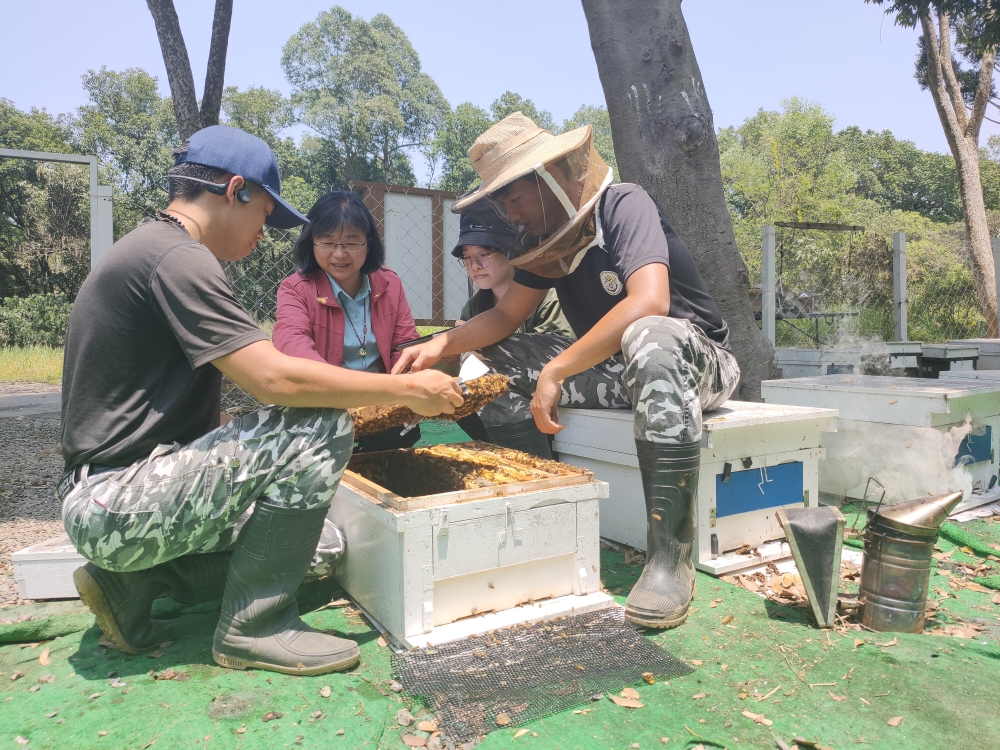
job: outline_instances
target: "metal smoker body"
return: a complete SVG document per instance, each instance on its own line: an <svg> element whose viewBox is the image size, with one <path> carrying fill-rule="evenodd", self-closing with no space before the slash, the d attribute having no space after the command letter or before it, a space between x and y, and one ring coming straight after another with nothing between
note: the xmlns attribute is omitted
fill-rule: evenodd
<svg viewBox="0 0 1000 750"><path fill-rule="evenodd" d="M874 630L919 633L923 630L932 556L939 529L947 517L963 498L960 491L928 498L913 500L868 510L859 598L861 624Z"/></svg>

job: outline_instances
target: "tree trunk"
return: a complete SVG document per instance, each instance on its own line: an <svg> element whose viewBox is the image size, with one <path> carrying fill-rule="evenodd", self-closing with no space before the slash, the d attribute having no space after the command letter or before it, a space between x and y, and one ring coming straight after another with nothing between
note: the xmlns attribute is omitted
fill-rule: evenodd
<svg viewBox="0 0 1000 750"><path fill-rule="evenodd" d="M730 343L743 372L738 397L747 400L760 400L760 381L773 376L774 349L758 327L751 308L747 270L736 245L732 222L724 197L719 152L712 115L679 0L582 0L610 117L615 152L622 180L640 184L659 202L673 226L691 250L697 266L730 329Z"/></svg>
<svg viewBox="0 0 1000 750"><path fill-rule="evenodd" d="M940 36L935 29L933 17L928 11L920 17L928 63L927 70L928 86L956 164L968 240L971 252L978 299L991 337L999 336L995 271L979 165L979 137L982 122L992 89L992 76L996 59L996 47L983 53L978 90L970 113L963 98L952 61L950 21L948 14L940 13L938 17Z"/></svg>
<svg viewBox="0 0 1000 750"><path fill-rule="evenodd" d="M175 8L172 0L146 0L154 21L168 78L178 130L182 141L186 140L195 132L201 128L201 123L191 66Z"/></svg>
<svg viewBox="0 0 1000 750"><path fill-rule="evenodd" d="M233 0L216 0L210 49L200 115L201 128L219 124L220 114L223 94L228 42L232 18Z"/></svg>

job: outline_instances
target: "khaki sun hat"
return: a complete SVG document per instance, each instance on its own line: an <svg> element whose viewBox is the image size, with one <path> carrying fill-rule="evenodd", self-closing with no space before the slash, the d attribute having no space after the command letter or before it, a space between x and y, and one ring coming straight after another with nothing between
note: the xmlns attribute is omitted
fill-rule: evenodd
<svg viewBox="0 0 1000 750"><path fill-rule="evenodd" d="M480 186L475 190L461 197L456 201L452 210L457 212L532 171L538 165L550 162L581 148L591 137L592 125L586 125L565 133L557 135L537 126L531 119L518 111L501 120L478 137L467 153L481 180Z"/></svg>

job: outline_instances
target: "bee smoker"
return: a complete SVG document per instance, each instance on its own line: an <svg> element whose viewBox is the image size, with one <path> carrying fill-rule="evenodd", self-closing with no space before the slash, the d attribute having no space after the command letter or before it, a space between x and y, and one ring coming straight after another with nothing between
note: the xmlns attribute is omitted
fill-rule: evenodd
<svg viewBox="0 0 1000 750"><path fill-rule="evenodd" d="M859 618L862 625L877 631L920 633L924 627L933 548L941 525L962 499L961 491L913 500L868 510L859 595Z"/></svg>

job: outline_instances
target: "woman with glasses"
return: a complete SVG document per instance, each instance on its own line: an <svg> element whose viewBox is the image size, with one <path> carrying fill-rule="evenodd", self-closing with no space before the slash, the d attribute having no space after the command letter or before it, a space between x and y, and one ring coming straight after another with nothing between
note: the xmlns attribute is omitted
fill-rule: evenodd
<svg viewBox="0 0 1000 750"><path fill-rule="evenodd" d="M487 228L470 216L462 216L458 243L451 253L465 269L470 279L478 289L462 309L457 325L495 307L513 280L515 268L508 261L502 247L509 238L499 235L508 231L499 221L492 228ZM530 316L518 329L518 333L556 333L574 340L576 336L564 315L554 290L550 290Z"/></svg>
<svg viewBox="0 0 1000 750"><path fill-rule="evenodd" d="M515 268L508 261L503 247L510 247L515 235L499 219L488 228L475 218L463 215L461 219L459 241L451 253L465 269L470 279L479 289L463 307L457 326L495 307L513 281ZM507 415L487 404L479 415L492 443L519 450L545 458L552 458L550 438L533 428L534 422L511 422ZM517 333L553 333L575 341L576 336L564 315L554 289L549 291L531 314L518 329Z"/></svg>
<svg viewBox="0 0 1000 750"><path fill-rule="evenodd" d="M334 191L322 196L309 211L307 224L295 244L294 254L298 271L282 281L277 294L277 312L272 342L282 353L351 369L376 373L388 372L401 354L392 350L398 344L418 337L411 311L399 275L383 266L385 251L372 215L358 195L347 191ZM400 437L398 428L359 440L354 452L412 446L420 437L419 427Z"/></svg>

